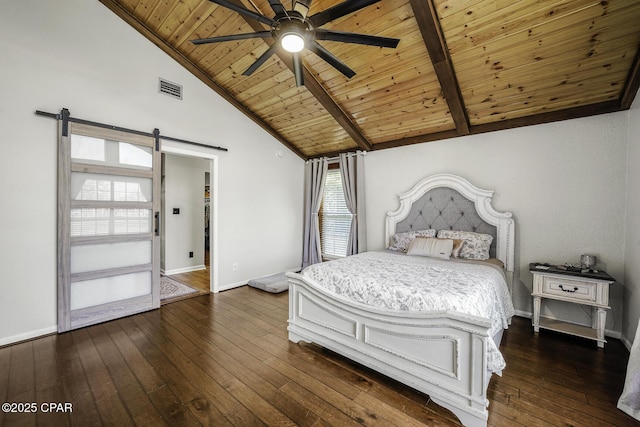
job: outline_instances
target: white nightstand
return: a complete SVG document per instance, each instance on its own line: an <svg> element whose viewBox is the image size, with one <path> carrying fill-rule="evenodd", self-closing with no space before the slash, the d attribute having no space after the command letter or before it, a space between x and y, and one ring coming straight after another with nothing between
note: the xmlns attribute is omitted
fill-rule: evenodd
<svg viewBox="0 0 640 427"><path fill-rule="evenodd" d="M530 264L530 270L533 275L533 316L532 321L535 333L539 332L540 328L561 332L597 341L597 346L603 349L605 343L604 332L609 301L609 287L616 280L603 271L596 273L585 273L565 271L552 266L547 269L538 268L536 264ZM542 299L549 299L590 306L592 307L592 328L545 317L540 317Z"/></svg>

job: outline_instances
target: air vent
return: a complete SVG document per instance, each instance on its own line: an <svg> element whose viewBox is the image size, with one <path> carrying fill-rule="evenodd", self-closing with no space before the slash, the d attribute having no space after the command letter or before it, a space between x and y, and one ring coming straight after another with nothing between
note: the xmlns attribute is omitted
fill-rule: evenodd
<svg viewBox="0 0 640 427"><path fill-rule="evenodd" d="M168 81L161 78L159 80L159 92L167 95L177 99L182 99L182 86Z"/></svg>

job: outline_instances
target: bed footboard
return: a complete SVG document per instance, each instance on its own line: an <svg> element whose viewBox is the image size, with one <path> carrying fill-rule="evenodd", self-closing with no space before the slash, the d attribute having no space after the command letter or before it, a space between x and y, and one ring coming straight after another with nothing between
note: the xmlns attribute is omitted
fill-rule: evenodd
<svg viewBox="0 0 640 427"><path fill-rule="evenodd" d="M289 316L288 325L289 339L294 342L313 342L338 353L429 395L434 402L452 411L465 426L486 426L488 416L486 391L489 378L486 364L490 322L480 317L448 312L423 313L403 312L367 307L361 304L333 298L321 292L315 284L299 274L287 273L289 280Z"/></svg>

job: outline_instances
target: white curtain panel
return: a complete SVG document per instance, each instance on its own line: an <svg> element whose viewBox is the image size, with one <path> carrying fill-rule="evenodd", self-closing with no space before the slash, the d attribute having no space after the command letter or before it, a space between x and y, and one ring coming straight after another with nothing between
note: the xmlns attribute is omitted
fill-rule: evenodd
<svg viewBox="0 0 640 427"><path fill-rule="evenodd" d="M322 261L322 257L319 227L319 221L318 214L322 201L325 179L328 168L328 161L326 157L314 159L308 161L305 166L305 202L304 206L305 216L302 268Z"/></svg>
<svg viewBox="0 0 640 427"><path fill-rule="evenodd" d="M349 238L347 246L347 256L366 251L366 227L364 189L364 154L359 152L357 153L343 153L339 155L339 163L342 174L342 180L346 205L349 210L352 214L352 218Z"/></svg>
<svg viewBox="0 0 640 427"><path fill-rule="evenodd" d="M640 421L640 321L633 342L629 358L623 392L618 401L617 408Z"/></svg>

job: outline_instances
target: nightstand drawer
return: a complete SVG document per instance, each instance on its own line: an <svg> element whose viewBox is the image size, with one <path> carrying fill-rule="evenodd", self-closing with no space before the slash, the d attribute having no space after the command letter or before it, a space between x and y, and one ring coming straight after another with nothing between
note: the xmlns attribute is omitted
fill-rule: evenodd
<svg viewBox="0 0 640 427"><path fill-rule="evenodd" d="M547 277L543 277L542 290L543 295L555 296L564 298L568 298L577 301L590 302L595 303L597 300L596 283L580 281L555 277Z"/></svg>

